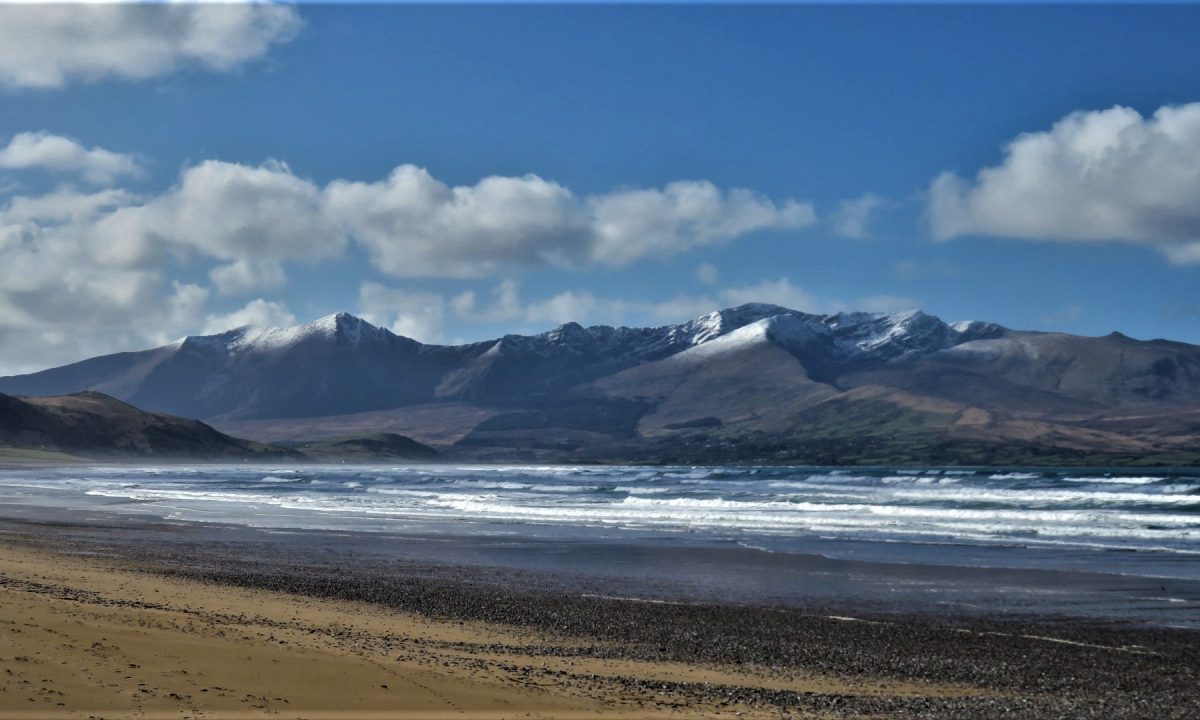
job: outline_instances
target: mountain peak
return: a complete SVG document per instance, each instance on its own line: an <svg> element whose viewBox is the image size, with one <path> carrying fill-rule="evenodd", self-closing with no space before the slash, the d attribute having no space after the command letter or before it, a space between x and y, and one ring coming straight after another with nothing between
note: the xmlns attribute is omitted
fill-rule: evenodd
<svg viewBox="0 0 1200 720"><path fill-rule="evenodd" d="M329 341L344 339L351 344L357 344L367 337L392 334L388 330L379 328L358 317L345 312L340 312L322 317L307 323L281 327L269 327L246 325L213 335L189 336L177 344L194 348L216 348L238 353L272 351L289 348L303 342L318 339Z"/></svg>
<svg viewBox="0 0 1200 720"><path fill-rule="evenodd" d="M590 338L588 331L576 322L566 322L558 326L549 332L545 333L545 337L553 341L558 341L573 342Z"/></svg>
<svg viewBox="0 0 1200 720"><path fill-rule="evenodd" d="M803 314L798 311L774 304L766 303L746 303L724 309L718 312L739 315L758 315L766 317L783 314Z"/></svg>
<svg viewBox="0 0 1200 720"><path fill-rule="evenodd" d="M327 315L309 323L304 324L296 327L314 326L334 330L341 328L366 326L371 328L375 327L366 321L345 311Z"/></svg>

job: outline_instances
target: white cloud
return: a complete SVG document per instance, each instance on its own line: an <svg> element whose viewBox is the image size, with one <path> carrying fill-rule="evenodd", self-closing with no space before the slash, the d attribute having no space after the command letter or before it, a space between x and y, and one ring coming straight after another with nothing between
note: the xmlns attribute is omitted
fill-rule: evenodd
<svg viewBox="0 0 1200 720"><path fill-rule="evenodd" d="M321 259L341 255L345 242L344 234L323 213L318 189L313 183L295 176L285 164L272 161L256 167L210 160L184 170L178 185L144 205L117 212L112 221L123 233L132 233L142 238L155 237L223 260L244 260Z"/></svg>
<svg viewBox="0 0 1200 720"><path fill-rule="evenodd" d="M719 293L720 301L726 305L733 306L749 303L764 303L777 305L806 312L819 312L818 308L824 305L812 294L795 286L786 278L781 278L775 281L763 281L754 285L726 288Z"/></svg>
<svg viewBox="0 0 1200 720"><path fill-rule="evenodd" d="M268 289L278 289L286 285L286 274L280 261L272 259L256 259L242 258L227 264L215 267L209 272L209 276L217 290L223 295L241 295L255 290Z"/></svg>
<svg viewBox="0 0 1200 720"><path fill-rule="evenodd" d="M159 195L145 198L113 194L110 209L68 229L88 236L100 253L114 263L152 264L165 253L219 260L223 263L209 274L221 294L240 294L254 290L277 289L286 283L283 261L314 261L341 256L346 243L345 234L322 211L319 187L292 174L285 164L273 162L252 166L210 160L183 170L178 184Z"/></svg>
<svg viewBox="0 0 1200 720"><path fill-rule="evenodd" d="M64 187L43 195L9 197L0 207L0 367L10 372L37 369L97 354L158 345L199 329L257 317L256 322L271 322L285 317L283 309L262 303L249 305L234 319L204 316L209 289L171 281L171 267L218 260L224 264L212 272L213 283L223 292L245 292L253 286L277 286L282 280L283 259L313 259L341 253L345 236L321 217L318 189L275 163L256 168L222 163L205 163L184 171L179 184L158 196L141 197L117 188L88 193Z"/></svg>
<svg viewBox="0 0 1200 720"><path fill-rule="evenodd" d="M526 306L524 313L527 322L557 325L573 321L577 322L579 318L590 318L601 304L591 293L582 293L571 291L565 291L543 300L532 302Z"/></svg>
<svg viewBox="0 0 1200 720"><path fill-rule="evenodd" d="M135 157L96 147L87 148L74 139L43 132L23 132L14 136L6 146L0 149L0 168L14 170L40 169L60 173L74 174L95 185L109 185L122 176L138 176L143 172Z"/></svg>
<svg viewBox="0 0 1200 720"><path fill-rule="evenodd" d="M201 334L216 334L229 330L245 326L260 327L276 327L295 325L296 319L288 310L285 304L261 299L255 299L236 311L226 314L210 314L206 319Z"/></svg>
<svg viewBox="0 0 1200 720"><path fill-rule="evenodd" d="M798 228L811 224L815 216L810 205L789 199L780 205L744 189L722 191L709 182L674 182L661 189L625 190L579 198L561 184L532 175L517 177L488 177L471 186L450 187L421 168L402 164L380 183L334 181L325 190L326 209L367 249L377 268L396 277L477 277L493 275L510 268L546 265L570 267L591 263L618 268L645 257L664 257L697 247L725 242L758 230Z"/></svg>
<svg viewBox="0 0 1200 720"><path fill-rule="evenodd" d="M474 291L467 291L449 298L439 294L389 287L373 282L362 283L359 296L359 314L370 323L387 327L396 333L426 343L443 343L447 322L470 325L516 324L525 330L537 330L571 321L586 322L601 314L611 317L623 314L621 301L599 301L591 293L567 291L545 298L526 302L522 299L518 282L509 279L501 282L492 290L486 302L480 303Z"/></svg>
<svg viewBox="0 0 1200 720"><path fill-rule="evenodd" d="M194 284L188 284L172 281L173 292L167 299L167 323L172 329L179 328L189 328L204 314L210 295L210 290Z"/></svg>
<svg viewBox="0 0 1200 720"><path fill-rule="evenodd" d="M697 266L696 271L696 276L697 280L704 284L711 285L716 284L719 279L719 272L716 266L708 262L704 262Z"/></svg>
<svg viewBox="0 0 1200 720"><path fill-rule="evenodd" d="M76 223L87 222L115 209L131 204L135 198L130 192L120 189L111 189L94 192L82 192L69 188L60 188L47 194L34 196L18 196L11 198L3 214L4 221L11 224L35 223L39 224Z"/></svg>
<svg viewBox="0 0 1200 720"><path fill-rule="evenodd" d="M371 282L361 284L359 296L359 314L367 321L377 325L387 327L397 334L426 343L440 343L443 339L443 331L447 309L447 302L441 295L388 287Z"/></svg>
<svg viewBox="0 0 1200 720"><path fill-rule="evenodd" d="M758 230L803 228L815 222L815 212L810 204L788 200L779 205L764 197L745 189L721 190L708 181L682 181L670 183L661 189L620 191L588 198L587 203L595 239L590 253L593 259L610 266L621 266L646 256L664 257L693 248L720 243Z"/></svg>
<svg viewBox="0 0 1200 720"><path fill-rule="evenodd" d="M193 4L118 3L89 5L61 4L52 5L32 4L0 5L0 87L58 88L74 81L96 81L109 78L142 79L165 75L184 67L191 66L226 72L266 54L273 45L293 39L302 24L298 12L290 6L261 3Z"/></svg>
<svg viewBox="0 0 1200 720"><path fill-rule="evenodd" d="M884 203L883 199L871 193L867 193L857 198L840 202L838 210L832 218L833 228L836 233L845 237L856 239L863 239L869 236L869 225L873 215Z"/></svg>
<svg viewBox="0 0 1200 720"><path fill-rule="evenodd" d="M930 217L936 238L976 234L1034 240L1090 242L1119 241L1155 247L1175 263L1200 263L1200 102L1161 108L1148 118L1127 107L1070 114L1047 130L1022 134L1007 145L1002 163L980 170L972 182L947 172L933 182L930 195Z"/></svg>
<svg viewBox="0 0 1200 720"><path fill-rule="evenodd" d="M367 249L377 267L387 274L403 277L427 276L474 277L491 274L508 265L566 264L579 259L585 240L585 228L577 224L575 202L567 188L535 176L485 178L473 186L451 187L435 179L426 170L408 164L397 167L386 180L374 183L335 181L325 191L330 214L340 219Z"/></svg>
<svg viewBox="0 0 1200 720"><path fill-rule="evenodd" d="M167 281L158 269L109 262L82 236L68 231L40 230L6 224L7 219L0 211L0 374L33 371L103 353L161 345L197 328L202 321L209 290L193 284Z"/></svg>
<svg viewBox="0 0 1200 720"><path fill-rule="evenodd" d="M590 292L563 291L545 299L526 302L522 298L519 283L509 278L500 282L493 290L489 301L485 304L479 304L474 291L468 291L448 300L447 307L455 318L475 323L501 323L518 322L533 326L550 324L555 325L567 322L586 322L602 307L610 312L620 304L614 301L599 302Z"/></svg>
<svg viewBox="0 0 1200 720"><path fill-rule="evenodd" d="M128 193L55 195L15 199L9 213L37 214L68 214L82 202L90 203L87 231L113 255L132 261L146 261L165 251L191 253L223 262L210 274L221 292L229 294L280 287L284 283L283 261L313 261L341 256L350 235L360 242L381 272L402 277L479 277L527 266L623 265L646 255L663 256L700 245L727 241L752 230L801 226L810 221L811 209L792 200L778 206L743 190L720 191L709 183L674 183L661 190L624 191L577 200L565 186L533 176L485 178L471 187L449 187L416 166L399 166L384 182L366 183L336 180L324 188L297 176L284 164L273 160L257 166L209 160L184 169L177 184L158 195L140 198Z"/></svg>
<svg viewBox="0 0 1200 720"><path fill-rule="evenodd" d="M481 304L472 290L447 298L440 294L388 287L372 282L362 283L359 296L359 311L363 318L374 324L385 326L398 334L427 343L443 342L445 335L445 327L448 321L470 324L518 324L527 328L540 328L572 321L588 322L602 306L609 314L622 303L597 300L591 293L567 291L542 299L526 302L522 300L518 283L510 279L501 282L493 289L487 302Z"/></svg>

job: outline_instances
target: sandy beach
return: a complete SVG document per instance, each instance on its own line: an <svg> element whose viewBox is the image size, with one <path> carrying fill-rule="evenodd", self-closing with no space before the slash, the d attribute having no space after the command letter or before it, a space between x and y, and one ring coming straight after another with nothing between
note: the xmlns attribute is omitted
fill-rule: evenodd
<svg viewBox="0 0 1200 720"><path fill-rule="evenodd" d="M529 717L578 718L702 717L732 715L777 717L780 711L757 702L714 701L724 688L867 698L986 697L995 693L966 684L850 679L806 673L705 664L588 657L571 637L552 643L563 655L550 655L544 635L476 622L436 621L371 605L210 584L130 571L100 559L51 553L8 539L0 557L0 666L0 718L110 717L257 717L338 718ZM708 697L680 690L691 686L708 688Z"/></svg>
<svg viewBox="0 0 1200 720"><path fill-rule="evenodd" d="M1200 710L1200 644L1194 631L1003 619L875 615L825 608L779 608L618 598L570 589L535 589L517 575L505 583L460 569L386 565L348 555L308 561L285 548L230 541L196 545L163 541L179 530L7 521L0 536L0 718L207 717L381 718L904 717L1194 717Z"/></svg>

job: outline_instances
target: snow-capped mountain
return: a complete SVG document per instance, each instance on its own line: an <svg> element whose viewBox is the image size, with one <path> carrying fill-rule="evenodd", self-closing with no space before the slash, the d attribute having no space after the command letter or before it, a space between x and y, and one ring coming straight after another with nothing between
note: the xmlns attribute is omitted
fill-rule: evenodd
<svg viewBox="0 0 1200 720"><path fill-rule="evenodd" d="M1014 331L986 322L947 323L923 312L814 315L764 303L720 310L681 324L646 328L564 325L543 333L457 346L425 345L344 313L289 328L240 328L213 336L189 337L164 347L101 357L29 375L0 378L0 392L27 395L59 395L87 390L104 392L148 410L204 419L255 438L257 429L303 419L306 431L327 434L342 423L388 422L420 439L422 428L438 427L441 438L495 447L547 442L563 447L654 439L704 429L713 437L791 437L818 418L829 428L850 417L902 417L979 438L1021 422L1057 423L1052 431L1021 426L1023 433L1062 433L1067 422L1092 428L1115 417L1114 408L1141 408L1142 414L1200 412L1200 347L1162 341L1140 342L1117 334L1100 338Z"/></svg>
<svg viewBox="0 0 1200 720"><path fill-rule="evenodd" d="M598 378L702 346L756 323L770 323L771 331L762 337L794 354L815 374L832 377L842 369L869 367L948 348L980 334L958 330L922 312L887 315L860 313L830 316L809 315L773 305L753 304L717 311L682 324L650 328L583 327L572 322L533 336L508 335L493 341L455 347L424 345L342 312L288 328L238 328L218 335L190 337L161 348L103 357L26 376L0 379L0 390L31 395L61 394L91 389L107 393L149 409L208 419L302 417L353 413L425 402L466 401L505 405L554 400ZM997 336L1004 331L992 325L990 333Z"/></svg>

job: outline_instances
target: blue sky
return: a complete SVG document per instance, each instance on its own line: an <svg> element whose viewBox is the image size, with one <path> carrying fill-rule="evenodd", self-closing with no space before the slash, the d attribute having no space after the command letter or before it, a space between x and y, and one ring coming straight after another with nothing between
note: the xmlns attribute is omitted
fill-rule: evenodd
<svg viewBox="0 0 1200 720"><path fill-rule="evenodd" d="M26 370L246 322L302 321L345 309L425 340L446 342L545 329L562 322L660 325L751 298L817 311L921 308L949 320L986 319L1021 328L1200 341L1200 170L1200 76L1194 71L1200 11L1192 7L856 7L303 6L225 19L196 50L197 17L173 18L167 33L145 7L110 24L133 39L152 33L161 46L148 56L112 57L55 44L72 21L34 16L39 9L9 9L10 50L0 50L0 154L0 264L0 371ZM67 221L44 208L81 205ZM394 167L425 171L389 184Z"/></svg>

